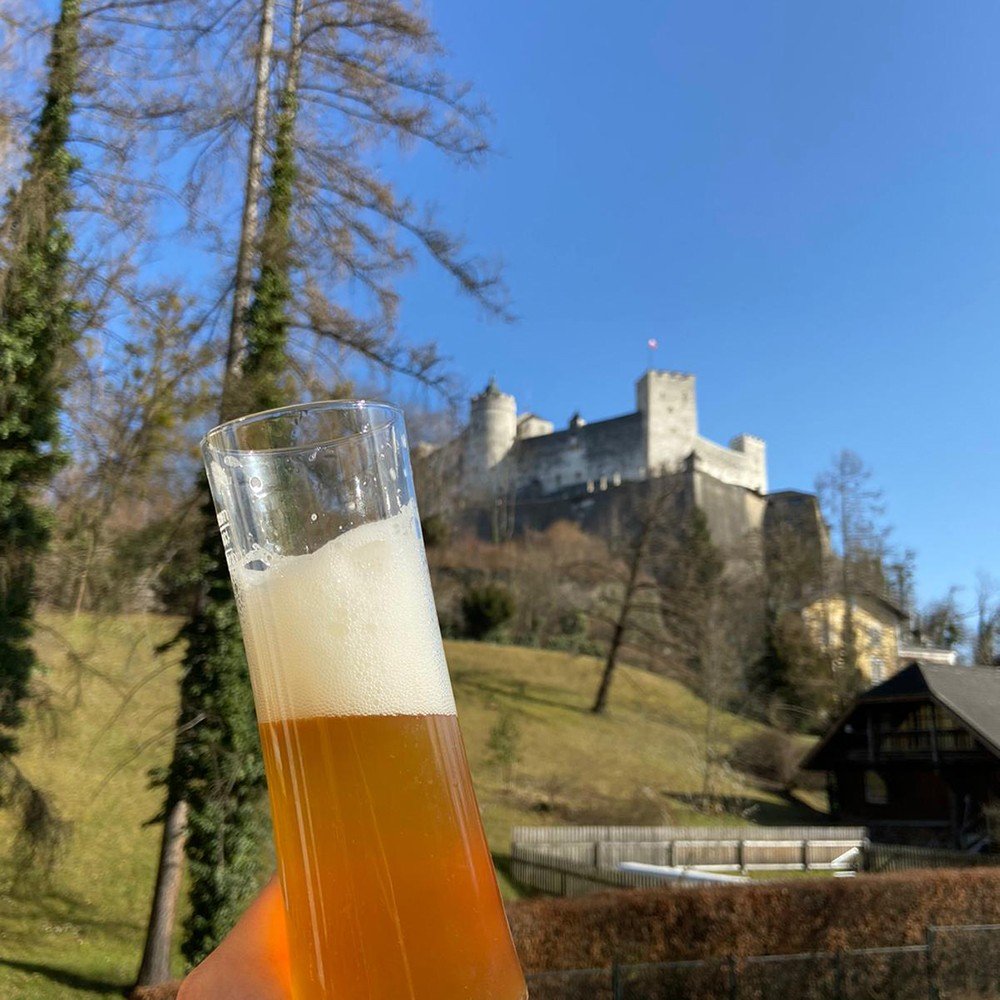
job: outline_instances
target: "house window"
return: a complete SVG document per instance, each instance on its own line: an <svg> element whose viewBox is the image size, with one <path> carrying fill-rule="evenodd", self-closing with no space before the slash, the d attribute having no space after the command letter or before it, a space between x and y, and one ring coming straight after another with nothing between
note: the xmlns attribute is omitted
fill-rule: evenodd
<svg viewBox="0 0 1000 1000"><path fill-rule="evenodd" d="M872 657L870 661L871 667L871 678L873 683L878 684L884 679L884 660L880 657Z"/></svg>
<svg viewBox="0 0 1000 1000"><path fill-rule="evenodd" d="M619 486L622 480L621 473L616 471L612 476L612 484L615 486Z"/></svg>
<svg viewBox="0 0 1000 1000"><path fill-rule="evenodd" d="M888 789L885 781L876 771L869 770L864 773L864 799L867 804L876 805L888 805Z"/></svg>
<svg viewBox="0 0 1000 1000"><path fill-rule="evenodd" d="M877 648L882 643L882 629L878 626L870 626L867 630L868 641L871 648Z"/></svg>

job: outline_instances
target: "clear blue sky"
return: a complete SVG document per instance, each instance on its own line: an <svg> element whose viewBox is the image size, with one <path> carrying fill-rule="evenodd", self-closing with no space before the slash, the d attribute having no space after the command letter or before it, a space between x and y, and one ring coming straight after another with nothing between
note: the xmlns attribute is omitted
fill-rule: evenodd
<svg viewBox="0 0 1000 1000"><path fill-rule="evenodd" d="M436 158L416 151L402 163L402 185L438 198L449 221L470 233L476 247L502 254L520 320L510 326L488 322L426 266L405 281L404 327L416 335L436 337L474 389L492 374L528 408L562 423L578 407L591 420L632 409L634 380L647 363L646 338L659 339L656 365L697 374L702 432L722 442L744 430L768 439L772 487L811 488L816 475L842 446L859 451L885 492L897 543L917 549L920 593L924 600L957 583L971 589L977 568L1000 574L998 401L1000 292L1000 5L974 0L952 5L930 0L826 3L620 0L614 5L586 0L434 0L427 8L449 48L452 71L472 79L495 113L498 154L481 172L453 171Z"/></svg>

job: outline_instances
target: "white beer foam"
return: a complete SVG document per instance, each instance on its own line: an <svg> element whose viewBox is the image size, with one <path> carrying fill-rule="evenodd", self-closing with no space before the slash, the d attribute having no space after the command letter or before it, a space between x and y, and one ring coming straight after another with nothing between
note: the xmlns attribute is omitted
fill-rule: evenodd
<svg viewBox="0 0 1000 1000"><path fill-rule="evenodd" d="M455 706L422 547L417 533L415 505L411 504L396 516L351 529L311 554L276 557L266 570L237 567L233 574L260 722L320 716L455 714Z"/></svg>

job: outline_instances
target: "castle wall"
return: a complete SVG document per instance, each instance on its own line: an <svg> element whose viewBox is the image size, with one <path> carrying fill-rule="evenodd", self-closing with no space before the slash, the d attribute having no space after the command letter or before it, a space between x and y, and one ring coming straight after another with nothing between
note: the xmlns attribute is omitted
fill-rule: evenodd
<svg viewBox="0 0 1000 1000"><path fill-rule="evenodd" d="M699 470L726 483L761 492L766 492L766 473L761 452L737 451L717 444L702 437L698 437L694 448L697 466ZM745 445L747 440L745 436L736 440Z"/></svg>
<svg viewBox="0 0 1000 1000"><path fill-rule="evenodd" d="M525 439L550 434L554 432L554 426L552 422L539 417L533 414L526 414L519 418L517 428L517 435L518 439Z"/></svg>
<svg viewBox="0 0 1000 1000"><path fill-rule="evenodd" d="M767 503L766 498L741 486L728 484L697 467L691 474L694 500L698 507L704 512L714 544L728 557L734 557L742 559L755 558L762 554L761 542L765 511Z"/></svg>
<svg viewBox="0 0 1000 1000"><path fill-rule="evenodd" d="M512 455L518 488L541 494L556 493L570 487L593 483L596 487L645 478L645 461L642 437L642 421L639 413L625 416L518 441Z"/></svg>

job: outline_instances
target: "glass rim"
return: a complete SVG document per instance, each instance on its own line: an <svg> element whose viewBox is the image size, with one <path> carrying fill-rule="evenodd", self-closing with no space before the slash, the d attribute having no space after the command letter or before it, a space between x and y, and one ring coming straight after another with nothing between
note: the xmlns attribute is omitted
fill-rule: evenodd
<svg viewBox="0 0 1000 1000"><path fill-rule="evenodd" d="M339 444L366 434L375 433L392 424L395 419L403 416L403 409L398 405L382 401L361 398L355 399L315 400L277 407L248 414L225 421L213 427L200 439L201 452L216 455L264 455L291 454ZM385 422L366 431L351 432L337 437L300 444L271 448L236 448L216 445L212 442L226 432L250 425L261 423L294 413L310 411L351 411L382 411L386 416Z"/></svg>

